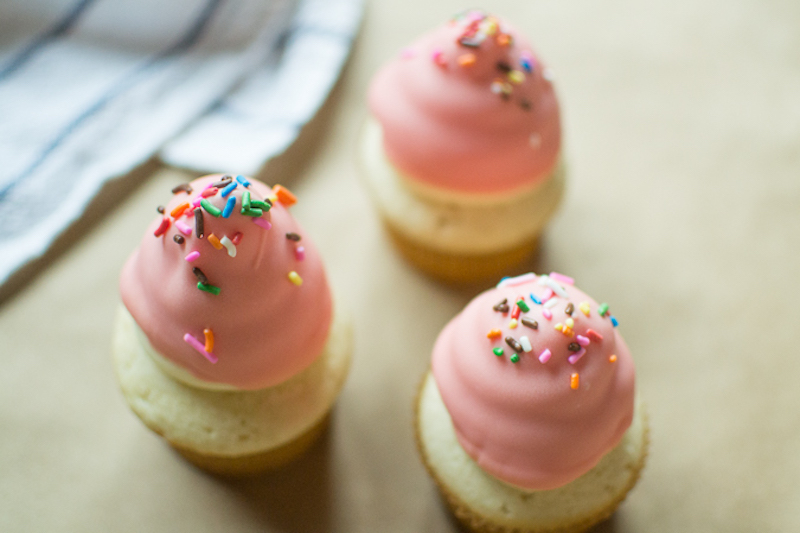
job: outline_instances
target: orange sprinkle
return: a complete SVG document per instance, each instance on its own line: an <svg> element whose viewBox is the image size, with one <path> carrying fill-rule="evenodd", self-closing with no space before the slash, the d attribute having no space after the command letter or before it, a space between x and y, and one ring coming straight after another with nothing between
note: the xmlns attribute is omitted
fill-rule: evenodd
<svg viewBox="0 0 800 533"><path fill-rule="evenodd" d="M613 363L617 361L617 356L614 354L612 354L609 358L609 362Z"/></svg>
<svg viewBox="0 0 800 533"><path fill-rule="evenodd" d="M273 192L281 203L287 207L294 205L297 201L297 197L286 188L281 185L275 185L273 188Z"/></svg>
<svg viewBox="0 0 800 533"><path fill-rule="evenodd" d="M574 333L574 331L572 328L565 326L561 331L563 334L569 337L572 337Z"/></svg>
<svg viewBox="0 0 800 533"><path fill-rule="evenodd" d="M189 202L184 202L173 209L170 213L170 214L173 218L177 218L181 216L190 206Z"/></svg>
<svg viewBox="0 0 800 533"><path fill-rule="evenodd" d="M218 250L222 250L223 246L218 238L212 233L208 235L208 241Z"/></svg>
<svg viewBox="0 0 800 533"><path fill-rule="evenodd" d="M502 336L502 334L501 330L497 329L491 329L487 334L487 338L492 339L498 338Z"/></svg>
<svg viewBox="0 0 800 533"><path fill-rule="evenodd" d="M476 61L475 55L471 53L467 53L462 55L457 58L457 61L460 66L465 67L472 66Z"/></svg>
<svg viewBox="0 0 800 533"><path fill-rule="evenodd" d="M504 33L501 33L497 35L496 41L498 45L503 46L507 46L511 43L511 39L509 35Z"/></svg>
<svg viewBox="0 0 800 533"><path fill-rule="evenodd" d="M570 379L570 387L574 390L579 388L580 381L579 374L577 373L572 373Z"/></svg>
<svg viewBox="0 0 800 533"><path fill-rule="evenodd" d="M211 353L213 352L214 342L214 335L212 329L204 329L205 343L204 348L206 352Z"/></svg>

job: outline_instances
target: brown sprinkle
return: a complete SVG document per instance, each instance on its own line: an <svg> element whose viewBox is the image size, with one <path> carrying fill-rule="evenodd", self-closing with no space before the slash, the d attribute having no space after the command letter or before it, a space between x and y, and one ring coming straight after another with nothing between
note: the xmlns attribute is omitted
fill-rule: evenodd
<svg viewBox="0 0 800 533"><path fill-rule="evenodd" d="M499 62L495 65L499 70L505 73L511 72L512 68L508 63L503 62Z"/></svg>
<svg viewBox="0 0 800 533"><path fill-rule="evenodd" d="M209 284L208 283L208 279L202 271L202 270L197 267L192 267L192 271L197 278L199 282L200 282L205 285Z"/></svg>
<svg viewBox="0 0 800 533"><path fill-rule="evenodd" d="M577 352L580 351L580 346L577 342L573 342L568 345L568 349L573 352Z"/></svg>
<svg viewBox="0 0 800 533"><path fill-rule="evenodd" d="M161 214L164 214L165 212L165 207L160 205L158 206L157 207L157 212Z"/></svg>
<svg viewBox="0 0 800 533"><path fill-rule="evenodd" d="M184 244L185 240L183 236L179 234L175 234L173 237L174 242L175 242L178 244Z"/></svg>
<svg viewBox="0 0 800 533"><path fill-rule="evenodd" d="M501 312L508 312L509 308L507 304L508 300L509 299L505 298L504 299L493 306L493 310Z"/></svg>
<svg viewBox="0 0 800 533"><path fill-rule="evenodd" d="M526 111L529 111L532 107L530 101L526 100L520 100L519 104L522 109Z"/></svg>
<svg viewBox="0 0 800 533"><path fill-rule="evenodd" d="M195 221L195 229L197 238L204 238L204 221L202 209L195 209L194 213Z"/></svg>
<svg viewBox="0 0 800 533"><path fill-rule="evenodd" d="M296 233L292 232L286 233L286 239L296 242L297 242L301 240L301 236Z"/></svg>
<svg viewBox="0 0 800 533"><path fill-rule="evenodd" d="M574 311L574 307L573 303L570 302L566 307L565 312L566 314L571 316Z"/></svg>
<svg viewBox="0 0 800 533"><path fill-rule="evenodd" d="M523 316L520 321L523 325L533 329L538 329L538 322L526 316Z"/></svg>
<svg viewBox="0 0 800 533"><path fill-rule="evenodd" d="M218 188L223 188L228 185L229 185L233 178L229 175L226 175L222 177L220 181L213 183L212 186Z"/></svg>
<svg viewBox="0 0 800 533"><path fill-rule="evenodd" d="M521 353L523 350L522 346L517 340L510 336L509 336L505 338L505 341L508 345L510 347L518 353Z"/></svg>
<svg viewBox="0 0 800 533"><path fill-rule="evenodd" d="M191 193L193 190L191 186L187 183L182 183L173 188L171 192L174 194L181 192Z"/></svg>

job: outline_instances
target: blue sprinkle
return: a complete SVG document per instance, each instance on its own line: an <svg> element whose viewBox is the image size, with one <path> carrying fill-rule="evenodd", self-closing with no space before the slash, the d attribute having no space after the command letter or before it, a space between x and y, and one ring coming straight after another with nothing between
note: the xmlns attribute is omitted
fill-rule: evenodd
<svg viewBox="0 0 800 533"><path fill-rule="evenodd" d="M522 67L525 71L529 73L532 72L532 68L530 60L529 61L527 58L523 58L519 60Z"/></svg>
<svg viewBox="0 0 800 533"><path fill-rule="evenodd" d="M612 315L610 315L610 319L613 326L613 327L617 327L618 326L618 322L616 318Z"/></svg>
<svg viewBox="0 0 800 533"><path fill-rule="evenodd" d="M541 305L542 305L542 303L532 292L530 295L531 300L536 304Z"/></svg>
<svg viewBox="0 0 800 533"><path fill-rule="evenodd" d="M239 183L233 182L227 186L222 190L221 195L223 197L227 197L231 192L237 188L238 184Z"/></svg>
<svg viewBox="0 0 800 533"><path fill-rule="evenodd" d="M228 198L227 202L223 210L222 215L223 218L229 218L233 211L236 203L236 196L231 196L233 197Z"/></svg>
<svg viewBox="0 0 800 533"><path fill-rule="evenodd" d="M250 183L244 176L240 175L237 175L235 179L245 188L249 187Z"/></svg>

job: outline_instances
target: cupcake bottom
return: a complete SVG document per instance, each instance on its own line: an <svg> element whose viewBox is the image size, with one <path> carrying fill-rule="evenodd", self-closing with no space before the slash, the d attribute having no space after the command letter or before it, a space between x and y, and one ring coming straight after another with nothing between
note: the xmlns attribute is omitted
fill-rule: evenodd
<svg viewBox="0 0 800 533"><path fill-rule="evenodd" d="M416 402L415 431L419 451L426 468L435 481L448 506L458 520L470 530L479 533L576 533L584 531L610 516L634 486L645 463L649 441L647 418L643 406L637 403L632 424L618 445L603 457L593 469L565 486L545 491L526 491L506 484L487 474L470 458L459 444L449 415L444 405L433 377L430 371L422 382Z"/></svg>
<svg viewBox="0 0 800 533"><path fill-rule="evenodd" d="M335 310L328 339L322 353L308 368L279 385L259 390L222 390L187 384L165 372L152 354L152 349L133 318L121 304L115 323L112 349L114 366L124 396L134 413L153 431L161 436L187 460L210 472L226 475L250 475L281 466L302 454L323 433L336 398L344 384L350 364L352 348L352 329L350 321L339 309Z"/></svg>
<svg viewBox="0 0 800 533"><path fill-rule="evenodd" d="M530 187L504 193L467 193L442 189L421 183L404 175L388 161L383 150L382 130L378 122L370 117L363 128L360 150L361 174L370 195L398 250L413 264L425 272L441 280L459 284L498 279L520 265L536 251L539 235L559 204L564 190L565 166L561 159L549 174Z"/></svg>

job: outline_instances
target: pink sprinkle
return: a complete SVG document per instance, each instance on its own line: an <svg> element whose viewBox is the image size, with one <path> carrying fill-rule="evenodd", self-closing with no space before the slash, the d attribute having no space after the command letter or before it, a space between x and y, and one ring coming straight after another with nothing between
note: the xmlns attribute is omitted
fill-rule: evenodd
<svg viewBox="0 0 800 533"><path fill-rule="evenodd" d="M446 64L444 59L442 50L441 49L437 49L435 50L434 50L431 57L432 57L433 62L440 66L444 66Z"/></svg>
<svg viewBox="0 0 800 533"><path fill-rule="evenodd" d="M201 254L197 251L191 251L184 259L188 262L192 262L199 258Z"/></svg>
<svg viewBox="0 0 800 533"><path fill-rule="evenodd" d="M305 257L305 250L303 246L297 246L295 250L295 256L298 261L303 261Z"/></svg>
<svg viewBox="0 0 800 533"><path fill-rule="evenodd" d="M213 364L218 362L218 358L211 354L205 350L205 345L201 343L189 333L186 333L182 339L186 342Z"/></svg>
<svg viewBox="0 0 800 533"><path fill-rule="evenodd" d="M183 222L178 220L175 223L176 228L182 233L187 236L191 235L192 231L191 227L190 227Z"/></svg>
<svg viewBox="0 0 800 533"><path fill-rule="evenodd" d="M574 285L574 279L568 276L561 274L557 272L551 272L548 276L552 279L559 282L570 285Z"/></svg>
<svg viewBox="0 0 800 533"><path fill-rule="evenodd" d="M212 186L208 186L203 192L202 190L201 196L202 198L206 198L211 197L217 194L218 190L218 188Z"/></svg>
<svg viewBox="0 0 800 533"><path fill-rule="evenodd" d="M197 196L191 203L191 205L195 208L196 208L200 207L203 197L201 196Z"/></svg>
<svg viewBox="0 0 800 533"><path fill-rule="evenodd" d="M271 227L271 223L265 219L258 217L256 217L252 219L254 223L266 230L269 230Z"/></svg>
<svg viewBox="0 0 800 533"><path fill-rule="evenodd" d="M584 347L590 344L590 339L586 337L581 335L576 335L576 339L579 345Z"/></svg>
<svg viewBox="0 0 800 533"><path fill-rule="evenodd" d="M545 292L541 298L540 298L542 302L545 302L551 298L555 295L554 291L550 288L549 287L545 289Z"/></svg>
<svg viewBox="0 0 800 533"><path fill-rule="evenodd" d="M586 349L582 347L579 351L568 357L568 361L570 364L574 364L586 353Z"/></svg>
<svg viewBox="0 0 800 533"><path fill-rule="evenodd" d="M552 318L552 312L548 309L543 309L542 312L543 316L548 320L551 320Z"/></svg>
<svg viewBox="0 0 800 533"><path fill-rule="evenodd" d="M543 364L547 363L551 357L551 351L548 349L544 349L540 354L538 357L539 361Z"/></svg>
<svg viewBox="0 0 800 533"><path fill-rule="evenodd" d="M602 335L598 333L592 329L588 329L586 333L586 334L590 339L598 341L602 341L603 339Z"/></svg>
<svg viewBox="0 0 800 533"><path fill-rule="evenodd" d="M498 283L497 288L504 287L516 286L532 281L536 279L536 275L532 273L528 273L519 276L508 278L503 279Z"/></svg>

